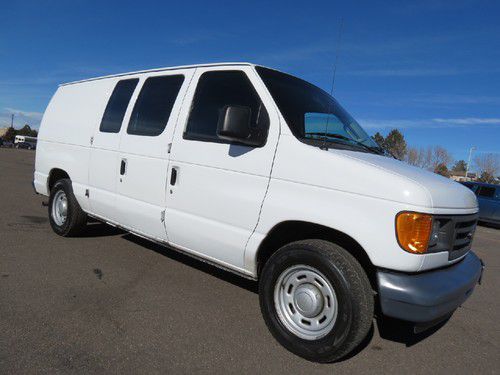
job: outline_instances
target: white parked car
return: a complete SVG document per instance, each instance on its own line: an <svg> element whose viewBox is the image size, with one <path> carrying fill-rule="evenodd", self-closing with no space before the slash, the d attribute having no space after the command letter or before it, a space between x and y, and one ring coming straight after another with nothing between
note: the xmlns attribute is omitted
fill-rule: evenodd
<svg viewBox="0 0 500 375"><path fill-rule="evenodd" d="M37 193L49 196L49 215L52 228L60 236L76 236L84 229L89 216L197 257L248 278L259 280L260 305L264 319L275 338L290 351L310 360L322 362L336 361L354 350L366 336L372 324L374 312L424 325L447 318L470 294L482 275L482 263L470 249L478 212L476 197L469 189L450 180L385 156L362 128L329 94L309 83L285 73L246 63L227 63L159 69L98 78L60 85L47 108L39 132L34 185Z"/></svg>

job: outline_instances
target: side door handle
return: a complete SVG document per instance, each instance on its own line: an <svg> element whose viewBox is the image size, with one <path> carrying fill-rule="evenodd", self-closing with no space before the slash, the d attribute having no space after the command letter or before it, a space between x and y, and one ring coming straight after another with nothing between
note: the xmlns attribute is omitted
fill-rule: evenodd
<svg viewBox="0 0 500 375"><path fill-rule="evenodd" d="M170 183L171 186L175 185L177 178L177 170L174 166L171 170Z"/></svg>
<svg viewBox="0 0 500 375"><path fill-rule="evenodd" d="M127 160L126 159L122 159L121 161L120 170L120 175L125 175L126 171L127 164Z"/></svg>

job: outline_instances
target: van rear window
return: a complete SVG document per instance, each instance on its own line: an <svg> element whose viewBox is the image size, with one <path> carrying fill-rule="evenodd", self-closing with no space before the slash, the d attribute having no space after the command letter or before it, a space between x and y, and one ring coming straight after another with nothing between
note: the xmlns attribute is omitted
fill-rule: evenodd
<svg viewBox="0 0 500 375"><path fill-rule="evenodd" d="M127 80L122 80L117 83L107 104L99 129L101 132L114 133L119 133L123 119L131 97L138 82L138 79L129 79Z"/></svg>
<svg viewBox="0 0 500 375"><path fill-rule="evenodd" d="M171 75L167 76L150 77L146 80L138 97L131 116L127 130L128 134L147 136L157 136L163 132L167 124L169 117L178 94L184 80L184 75Z"/></svg>

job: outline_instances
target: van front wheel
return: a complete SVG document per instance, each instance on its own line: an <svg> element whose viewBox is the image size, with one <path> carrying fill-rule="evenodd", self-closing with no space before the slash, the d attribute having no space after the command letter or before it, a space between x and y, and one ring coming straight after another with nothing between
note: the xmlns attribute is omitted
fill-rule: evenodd
<svg viewBox="0 0 500 375"><path fill-rule="evenodd" d="M87 220L87 215L80 207L73 193L71 182L69 179L61 179L55 183L51 190L49 199L48 210L50 224L54 232L61 236L67 237L76 236L82 233L86 226Z"/></svg>
<svg viewBox="0 0 500 375"><path fill-rule="evenodd" d="M333 362L346 356L358 346L367 335L372 325L374 304L373 293L367 275L354 257L341 247L330 242L322 240L305 240L286 245L273 254L263 268L259 283L260 306L265 321L272 334L285 348L306 359L317 362Z"/></svg>

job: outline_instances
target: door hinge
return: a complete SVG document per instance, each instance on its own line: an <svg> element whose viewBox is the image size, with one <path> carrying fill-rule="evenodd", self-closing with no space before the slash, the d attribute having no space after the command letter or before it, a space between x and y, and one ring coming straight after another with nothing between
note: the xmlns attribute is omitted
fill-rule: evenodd
<svg viewBox="0 0 500 375"><path fill-rule="evenodd" d="M93 145L94 140L94 136L91 136L90 140L90 144Z"/></svg>
<svg viewBox="0 0 500 375"><path fill-rule="evenodd" d="M165 210L164 210L162 211L161 212L161 219L160 219L162 223L165 221Z"/></svg>
<svg viewBox="0 0 500 375"><path fill-rule="evenodd" d="M170 154L172 146L172 143L169 143L167 148L167 152Z"/></svg>

